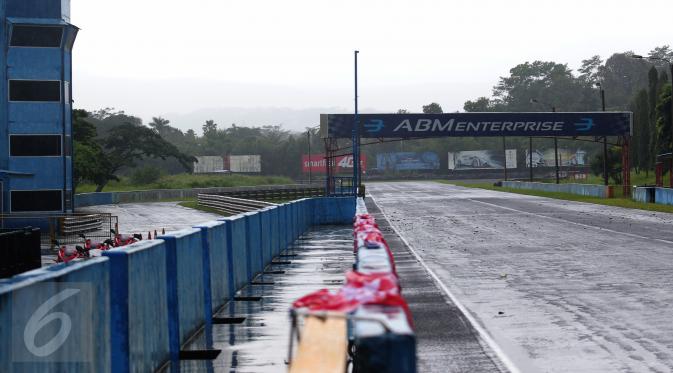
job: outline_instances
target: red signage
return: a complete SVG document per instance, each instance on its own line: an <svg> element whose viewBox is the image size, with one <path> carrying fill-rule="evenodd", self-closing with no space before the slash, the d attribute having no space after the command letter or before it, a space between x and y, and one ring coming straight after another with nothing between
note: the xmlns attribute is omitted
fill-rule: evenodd
<svg viewBox="0 0 673 373"><path fill-rule="evenodd" d="M308 173L310 168L311 173L326 174L326 160L324 154L312 154L310 157L306 154L302 156L302 173ZM352 173L353 165L353 155L346 155L338 157L333 160L335 163L335 173ZM364 155L360 155L360 162L361 168L364 172L366 169L366 159Z"/></svg>

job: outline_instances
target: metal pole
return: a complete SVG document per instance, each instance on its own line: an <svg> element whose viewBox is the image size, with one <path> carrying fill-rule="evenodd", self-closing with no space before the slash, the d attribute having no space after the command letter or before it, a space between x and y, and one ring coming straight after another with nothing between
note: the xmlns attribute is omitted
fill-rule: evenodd
<svg viewBox="0 0 673 373"><path fill-rule="evenodd" d="M357 191L359 184L359 137L358 104L358 55L359 51L355 50L354 53L354 88L355 102L354 106L355 110L354 121L353 136L352 140L353 150L353 192L357 197Z"/></svg>
<svg viewBox="0 0 673 373"><path fill-rule="evenodd" d="M607 136L604 136L603 143L603 165L604 185L609 185L608 164L607 159L608 155L607 142ZM604 112L606 111L605 102L605 92L602 85L600 91L601 97L602 111Z"/></svg>
<svg viewBox="0 0 673 373"><path fill-rule="evenodd" d="M556 184L560 184L559 177L559 161L558 148L558 144L557 137L554 137L554 141L555 159L555 170ZM556 110L555 106L552 106L552 112L556 112Z"/></svg>
<svg viewBox="0 0 673 373"><path fill-rule="evenodd" d="M503 144L504 162L504 179L506 182L508 178L507 169L507 157L506 142L506 138L507 137L503 136Z"/></svg>
<svg viewBox="0 0 673 373"><path fill-rule="evenodd" d="M532 153L533 149L532 142L532 137L529 137L529 164L530 182L534 181L533 180L533 158Z"/></svg>
<svg viewBox="0 0 673 373"><path fill-rule="evenodd" d="M309 170L309 185L312 184L312 172L311 153L311 144L310 129L307 130L308 150Z"/></svg>
<svg viewBox="0 0 673 373"><path fill-rule="evenodd" d="M672 148L671 148L673 151L673 62L669 61L668 60L670 70L671 80L671 130Z"/></svg>

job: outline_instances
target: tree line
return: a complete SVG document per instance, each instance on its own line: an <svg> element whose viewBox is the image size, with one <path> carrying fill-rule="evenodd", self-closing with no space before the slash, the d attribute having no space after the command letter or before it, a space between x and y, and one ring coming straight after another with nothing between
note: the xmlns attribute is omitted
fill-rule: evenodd
<svg viewBox="0 0 673 373"><path fill-rule="evenodd" d="M204 122L200 136L193 130L183 131L171 125L168 119L156 116L145 126L140 118L109 108L93 111L75 110L73 114L75 182L94 182L100 191L110 181L129 174L138 169L159 169L170 174L191 171L195 156L214 155L261 154L262 174L287 176L297 179L305 177L301 170L301 155L308 153L309 143L313 154L322 153L324 145L316 128L308 128L302 133L290 131L277 124L248 127L232 124L223 128L212 120ZM671 150L671 87L666 64L656 60L636 59L632 51L614 54L604 61L598 56L593 56L582 61L580 68L575 72L565 64L548 61L523 62L510 69L508 76L500 77L489 98L485 96L465 102L463 108L465 112L552 111L601 111L600 87L605 91L605 105L607 110L631 110L634 114L634 133L631 144L631 158L636 172L652 170L656 155ZM387 143L364 147L363 152L367 158L371 168L378 152L401 151L434 151L441 155L461 150L503 149L502 138L443 138ZM667 45L650 50L648 57L673 61L673 52ZM508 137L506 147L524 149L528 148L528 139ZM440 103L431 103L422 107L424 113L443 113ZM600 145L588 144L581 146L595 156L600 153ZM552 139L535 139L535 148L550 147ZM617 153L609 159L614 159L613 169L619 169L619 157ZM442 170L446 170L446 157L440 156ZM405 107L397 112L410 112Z"/></svg>

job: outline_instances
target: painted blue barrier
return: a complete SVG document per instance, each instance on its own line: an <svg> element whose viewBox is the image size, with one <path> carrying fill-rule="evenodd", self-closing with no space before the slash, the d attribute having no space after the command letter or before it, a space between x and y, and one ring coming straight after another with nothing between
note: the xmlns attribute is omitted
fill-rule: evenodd
<svg viewBox="0 0 673 373"><path fill-rule="evenodd" d="M507 181L502 181L502 187L525 190L535 190L547 192L556 192L567 193L577 195L588 196L602 198L610 198L609 188L603 185L581 184L557 184L533 182Z"/></svg>
<svg viewBox="0 0 673 373"><path fill-rule="evenodd" d="M35 270L4 280L0 281L0 372L54 372L58 371L77 372L111 372L110 339L109 275L110 264L107 258L96 258L86 261L78 261ZM68 322L72 326L68 331L63 325ZM49 322L56 319L61 322Z"/></svg>
<svg viewBox="0 0 673 373"><path fill-rule="evenodd" d="M276 207L269 207L263 209L259 211L260 218L261 246L261 257L262 269L268 265L273 258L272 247L272 226L271 222L272 216L272 212Z"/></svg>
<svg viewBox="0 0 673 373"><path fill-rule="evenodd" d="M166 251L166 260L169 325L169 334L171 361L177 362L181 345L205 322L204 277L204 271L203 248L201 234L201 230L192 228L169 233L158 237L165 241Z"/></svg>
<svg viewBox="0 0 673 373"><path fill-rule="evenodd" d="M203 244L208 246L210 281L204 283L210 283L210 288L211 308L212 312L217 310L230 300L233 295L229 289L229 280L228 276L229 264L228 251L231 246L227 246L225 221L210 221L194 227L202 230L202 238L205 242Z"/></svg>
<svg viewBox="0 0 673 373"><path fill-rule="evenodd" d="M115 198L115 194L112 192L98 192L94 193L88 193L76 194L75 199L75 207L81 207L99 205L113 204L118 202Z"/></svg>
<svg viewBox="0 0 673 373"><path fill-rule="evenodd" d="M659 204L668 205L673 205L673 189L667 188L661 188L659 187L655 189L655 203Z"/></svg>
<svg viewBox="0 0 673 373"><path fill-rule="evenodd" d="M272 247L271 254L272 252L272 257L278 255L281 249L281 235L280 226L281 208L277 206L271 209L271 235Z"/></svg>
<svg viewBox="0 0 673 373"><path fill-rule="evenodd" d="M260 212L246 213L246 220L247 253L248 261L248 280L251 280L257 274L263 271L264 266L263 259L262 237Z"/></svg>
<svg viewBox="0 0 673 373"><path fill-rule="evenodd" d="M301 200L268 208L258 212L226 218L201 224L194 229L173 232L151 241L143 241L127 247L103 252L104 257L53 266L19 275L7 280L0 280L0 371L85 371L108 372L153 371L178 358L181 345L202 325L209 325L212 312L231 300L236 291L252 280L253 274L260 271L277 255L314 224L350 224L355 211L355 199L351 197L327 197ZM77 316L76 327L91 325L84 333L66 342L56 355L60 360L16 360L22 353L23 333L17 337L13 331L24 326L40 303L63 291L68 283L83 283L92 297L91 310L86 312L87 302L65 300L53 309ZM58 322L44 326L47 335L57 335ZM69 353L78 355L72 359Z"/></svg>
<svg viewBox="0 0 673 373"><path fill-rule="evenodd" d="M356 197L321 197L317 198L314 198L314 225L337 224L352 224L354 214L355 216L356 202Z"/></svg>
<svg viewBox="0 0 673 373"><path fill-rule="evenodd" d="M167 252L165 242L161 240L143 241L124 248L110 250L103 253L110 261L110 274L109 278L110 288L112 372L145 371L153 371L170 359L168 324L167 272L165 264Z"/></svg>
<svg viewBox="0 0 673 373"><path fill-rule="evenodd" d="M632 199L638 202L645 203L656 203L656 189L658 188L652 187L640 187L634 186L632 193Z"/></svg>
<svg viewBox="0 0 673 373"><path fill-rule="evenodd" d="M225 222L227 243L231 253L229 266L230 270L231 289L232 293L244 286L248 282L251 277L248 272L247 259L247 248L246 225L245 217L241 215L217 219Z"/></svg>

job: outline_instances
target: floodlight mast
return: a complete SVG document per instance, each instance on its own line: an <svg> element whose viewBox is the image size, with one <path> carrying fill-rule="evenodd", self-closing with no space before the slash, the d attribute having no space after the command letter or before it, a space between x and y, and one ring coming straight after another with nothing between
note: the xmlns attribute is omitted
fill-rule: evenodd
<svg viewBox="0 0 673 373"><path fill-rule="evenodd" d="M360 128L358 114L358 55L359 51L355 49L354 54L354 97L354 124L352 134L352 145L353 167L353 182L352 180L353 193L356 197L358 194L358 190L360 186L360 161L359 163L360 155L359 156L360 148Z"/></svg>

